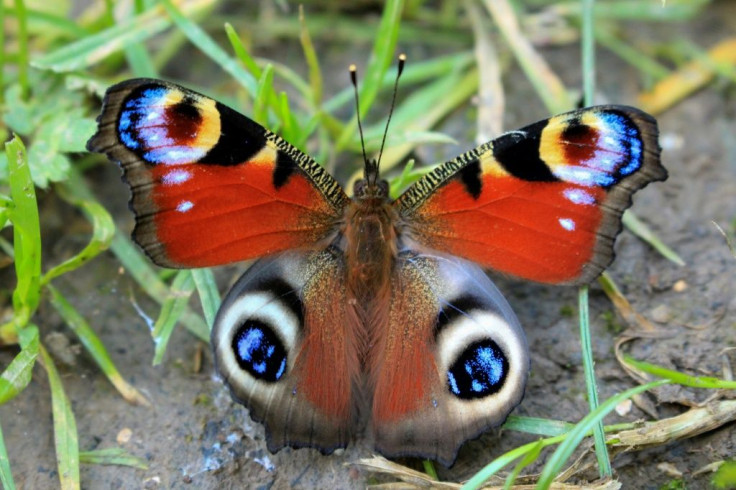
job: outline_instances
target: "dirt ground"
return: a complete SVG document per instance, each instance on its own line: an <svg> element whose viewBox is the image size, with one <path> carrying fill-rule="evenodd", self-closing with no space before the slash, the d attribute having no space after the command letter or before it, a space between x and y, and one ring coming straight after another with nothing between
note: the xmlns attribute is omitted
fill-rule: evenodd
<svg viewBox="0 0 736 490"><path fill-rule="evenodd" d="M336 455L326 457L313 450L284 450L274 456L265 447L263 427L251 421L245 408L232 403L223 385L216 379L208 346L197 341L182 328L173 335L163 366L152 367L153 346L145 320L136 312L132 299L153 318L158 310L109 253L55 283L96 329L124 376L153 402L151 408L130 406L122 400L86 354L72 348L71 366L56 358L76 417L82 451L120 446L149 462L147 470L91 465L81 466L83 488L362 488L372 476L349 465L372 452L360 441ZM634 212L688 263L681 268L666 260L626 230L618 237L612 275L634 307L668 334L664 338L635 340L629 349L634 357L687 372L723 377L724 364L734 365L736 354L723 349L736 346L736 261L712 221L733 233L736 225L736 95L733 84L717 82L659 116L664 163L671 175L668 181L651 185L635 196ZM514 414L577 421L587 412L576 317L577 290L540 286L493 278L512 304L527 334L532 354L532 368L525 398ZM57 484L48 379L39 367L30 386L18 398L0 408L0 417L16 483L23 489L55 488ZM660 488L681 472L688 488L707 488L711 474L691 474L711 462L735 457L736 433L732 424L700 436L646 451L618 455L613 462L617 478L628 488ZM601 401L634 385L615 360L612 347L623 325L598 285L591 287L592 334ZM706 48L736 32L736 4L720 1L692 23L638 27L636 35L652 39L673 39L676 32ZM41 197L46 264L53 264L85 243L88 230L81 217L71 214L52 193ZM535 437L508 431L492 431L464 446L451 469L439 468L441 478L452 481L465 480L492 458ZM601 48L598 60L598 90L609 102L634 103L638 86L635 70ZM505 127L511 129L547 116L519 69L513 69L503 78L508 97ZM88 176L99 199L113 212L123 230L133 228L127 209L127 194L114 165L106 165ZM670 387L647 397L659 417L672 416L707 395L701 391ZM569 86L579 86L578 49L574 46L541 50ZM45 305L36 320L45 337L53 332L67 338L73 347L76 340L52 309ZM462 147L442 149L449 156L468 148L473 140L466 108L447 124L465 124ZM606 424L652 418L635 406L626 416L608 415ZM239 269L231 267L217 273L222 289L233 280ZM200 348L206 353L201 371L193 373L195 355ZM7 365L16 351L0 349L0 366ZM133 434L126 442L116 442L124 428Z"/></svg>

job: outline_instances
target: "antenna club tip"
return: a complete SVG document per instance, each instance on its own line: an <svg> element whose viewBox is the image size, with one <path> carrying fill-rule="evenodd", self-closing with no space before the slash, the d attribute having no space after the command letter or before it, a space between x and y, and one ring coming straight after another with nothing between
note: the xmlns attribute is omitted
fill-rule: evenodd
<svg viewBox="0 0 736 490"><path fill-rule="evenodd" d="M405 53L401 53L398 58L398 72L399 76L403 73L403 69L407 58Z"/></svg>
<svg viewBox="0 0 736 490"><path fill-rule="evenodd" d="M349 66L349 70L351 73L355 73L357 70L357 68L355 64L350 64Z"/></svg>

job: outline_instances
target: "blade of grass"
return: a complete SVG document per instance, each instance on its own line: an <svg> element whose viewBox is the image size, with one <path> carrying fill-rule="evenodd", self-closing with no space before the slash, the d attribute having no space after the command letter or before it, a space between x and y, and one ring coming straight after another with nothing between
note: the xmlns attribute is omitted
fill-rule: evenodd
<svg viewBox="0 0 736 490"><path fill-rule="evenodd" d="M398 38L399 28L401 24L401 14L404 4L403 0L388 0L385 4L373 47L370 60L366 68L362 84L360 88L361 113L359 117L364 118L374 101L380 89L382 80L388 68L394 59L394 53ZM335 146L337 151L344 149L357 137L357 118L353 117L336 140ZM346 70L346 80L348 75Z"/></svg>
<svg viewBox="0 0 736 490"><path fill-rule="evenodd" d="M651 246L664 257L679 266L684 266L685 262L678 254L667 245L643 222L631 211L626 211L623 215L622 222L629 230Z"/></svg>
<svg viewBox="0 0 736 490"><path fill-rule="evenodd" d="M199 295L205 319L208 326L211 331L216 314L219 309L221 301L219 293L215 279L211 269L206 268L204 269L195 269L191 271L194 282Z"/></svg>
<svg viewBox="0 0 736 490"><path fill-rule="evenodd" d="M311 103L316 108L321 105L322 97L322 76L316 52L306 25L303 5L299 4L299 11L300 33L300 41L308 68L311 91Z"/></svg>
<svg viewBox="0 0 736 490"><path fill-rule="evenodd" d="M0 487L6 490L14 490L16 489L10 468L9 460L2 431L2 427L0 424Z"/></svg>
<svg viewBox="0 0 736 490"><path fill-rule="evenodd" d="M133 73L137 77L157 78L157 71L150 56L143 43L135 43L126 46L124 50L126 59ZM134 11L136 15L143 14L145 10L142 2L134 2Z"/></svg>
<svg viewBox="0 0 736 490"><path fill-rule="evenodd" d="M51 294L51 303L62 318L79 339L85 349L91 356L111 383L123 397L127 401L132 404L149 406L150 404L144 396L124 379L115 365L102 342L86 321L79 313L53 285L49 284L48 288Z"/></svg>
<svg viewBox="0 0 736 490"><path fill-rule="evenodd" d="M4 4L0 6L0 26L4 26L0 31L0 105L4 105L5 79L4 73L5 71L6 54L5 50L6 46L5 39L5 9ZM0 227L2 227L4 223L0 223Z"/></svg>
<svg viewBox="0 0 736 490"><path fill-rule="evenodd" d="M531 446L529 451L524 455L509 474L506 479L504 486L504 490L510 490L513 484L523 469L536 460L544 447L544 445L540 439L535 445Z"/></svg>
<svg viewBox="0 0 736 490"><path fill-rule="evenodd" d="M445 76L451 72L461 72L472 64L474 60L472 53L461 52L452 55L435 57L429 60L417 60L407 64L401 78L401 84L403 88ZM351 86L347 86L334 96L326 100L322 106L324 110L331 113L353 102L353 92ZM387 71L381 82L380 90L390 89L393 85L397 74L397 68L393 67Z"/></svg>
<svg viewBox="0 0 736 490"><path fill-rule="evenodd" d="M34 325L28 325L19 332L19 338L21 350L5 369L0 377L0 405L1 405L12 399L24 389L31 382L32 373L39 351L39 337L38 328Z"/></svg>
<svg viewBox="0 0 736 490"><path fill-rule="evenodd" d="M638 103L643 110L656 115L671 107L708 83L715 77L716 73L711 67L699 60L694 60L681 67L667 77L661 80L648 92L640 94ZM736 38L731 37L722 41L709 50L707 54L713 64L736 65Z"/></svg>
<svg viewBox="0 0 736 490"><path fill-rule="evenodd" d="M242 86L246 89L251 97L255 97L257 90L256 79L249 73L242 68L236 60L227 55L211 37L195 23L188 19L184 13L175 6L171 0L159 0L159 4L162 5L178 28L187 36L193 45L218 64L224 71L228 73Z"/></svg>
<svg viewBox="0 0 736 490"><path fill-rule="evenodd" d="M56 29L61 33L68 35L74 38L82 38L92 33L84 26L75 21L46 12L30 8L26 8L26 12L28 23L32 31L36 31L50 27ZM0 19L5 12L12 16L17 16L17 9L6 5L5 7L0 7Z"/></svg>
<svg viewBox="0 0 736 490"><path fill-rule="evenodd" d="M21 87L21 95L24 101L29 99L31 92L28 75L29 60L28 45L27 14L25 4L23 0L15 0L16 17L18 24L18 59L17 63L18 81Z"/></svg>
<svg viewBox="0 0 736 490"><path fill-rule="evenodd" d="M152 8L142 14L118 23L112 27L93 35L81 39L35 59L31 65L41 69L47 69L57 72L66 72L84 69L103 60L111 54L119 51L130 45L142 42L163 31L171 25L172 21L169 17L161 15L161 8ZM184 11L189 14L208 7L214 0L193 0L184 4Z"/></svg>
<svg viewBox="0 0 736 490"><path fill-rule="evenodd" d="M657 377L666 379L678 384L695 388L718 389L736 389L736 381L719 379L714 377L688 375L656 365L641 361L638 361L624 354L623 358L626 363L631 365L640 370L653 375Z"/></svg>
<svg viewBox="0 0 736 490"><path fill-rule="evenodd" d="M643 51L628 44L615 35L609 27L600 24L596 26L596 41L639 70L655 79L661 79L666 77L670 74L670 70L665 66L648 56Z"/></svg>
<svg viewBox="0 0 736 490"><path fill-rule="evenodd" d="M146 292L151 297L163 306L170 293L168 287L157 275L146 257L131 243L130 239L123 235L117 230L111 245L111 249L126 269ZM190 332L205 342L209 342L209 330L202 318L186 309L179 319Z"/></svg>
<svg viewBox="0 0 736 490"><path fill-rule="evenodd" d="M176 275L172 284L169 297L163 303L160 315L156 321L152 332L155 348L153 363L154 367L162 362L169 340L174 328L180 317L185 310L190 296L194 289L194 283L190 270L181 270Z"/></svg>
<svg viewBox="0 0 736 490"><path fill-rule="evenodd" d="M35 189L27 160L25 147L19 137L14 136L12 140L5 145L9 171L10 196L14 204L9 216L13 224L13 228L15 259L15 267L17 282L13 295L14 318L12 321L18 330L28 321L38 305L40 297L41 241L39 218Z"/></svg>
<svg viewBox="0 0 736 490"><path fill-rule="evenodd" d="M549 458L540 476L536 486L537 489L546 489L552 484L556 475L561 471L562 467L587 434L609 413L621 402L633 396L653 388L669 383L669 380L661 380L631 388L608 399L595 410L586 415L566 436L557 449Z"/></svg>
<svg viewBox="0 0 736 490"><path fill-rule="evenodd" d="M510 415L507 419L502 428L507 430L511 430L549 437L560 435L569 431L575 425L571 423L563 421L531 417L526 417Z"/></svg>
<svg viewBox="0 0 736 490"><path fill-rule="evenodd" d="M507 0L482 0L494 20L521 67L551 114L561 113L571 109L573 105L564 86L559 78L551 69L545 60L539 54L522 32L513 9Z"/></svg>
<svg viewBox="0 0 736 490"><path fill-rule="evenodd" d="M396 122L396 127L401 127L408 132L425 131L432 127L475 94L478 87L478 75L477 70L473 69L464 74L451 74L413 93L394 113L392 121ZM411 142L384 149L381 165L384 171L392 168L405 159L414 146ZM426 100L436 101L431 107L427 108Z"/></svg>
<svg viewBox="0 0 736 490"><path fill-rule="evenodd" d="M109 248L116 256L126 270L149 296L161 304L169 294L169 289L154 270L150 262L132 243L129 238L116 229ZM95 198L86 185L78 172L72 171L64 185L69 191L73 198L86 201L96 202ZM191 333L205 341L209 340L209 329L200 316L187 309L180 320Z"/></svg>
<svg viewBox="0 0 736 490"><path fill-rule="evenodd" d="M62 490L74 490L80 488L78 438L76 424L70 403L64 391L61 379L51 357L41 344L40 349L40 360L47 373L51 394L55 444L57 460L58 473Z"/></svg>
<svg viewBox="0 0 736 490"><path fill-rule="evenodd" d="M582 56L581 62L583 85L583 99L584 106L590 106L594 104L595 86L595 51L594 10L595 0L582 0L581 52ZM595 412L599 406L598 391L595 372L589 321L588 286L586 285L579 288L579 309L580 335L582 356L588 401L591 412ZM606 445L602 418L594 425L593 430L596 459L598 463L599 474L602 478L612 476L612 469L610 459Z"/></svg>
<svg viewBox="0 0 736 490"><path fill-rule="evenodd" d="M589 322L588 293L588 285L579 288L579 316L581 348L586 388L589 405L591 413L595 412L599 406L597 385L596 381ZM601 477L612 476L612 470L610 460L606 446L605 441L602 418L593 426L593 432L595 444L595 450L599 468L599 473Z"/></svg>
<svg viewBox="0 0 736 490"><path fill-rule="evenodd" d="M93 228L93 232L90 241L84 249L77 254L60 264L50 269L47 273L43 275L40 282L41 286L45 286L52 280L57 277L80 267L92 259L103 251L108 249L115 233L115 227L111 216L104 207L95 202L75 199L66 192L66 197L82 210L86 217L91 221ZM64 187L60 185L61 194L65 194Z"/></svg>
<svg viewBox="0 0 736 490"><path fill-rule="evenodd" d="M268 116L269 110L267 103L270 94L274 93L273 84L273 67L269 63L263 70L257 84L257 91L254 98L254 103L252 116L255 121L264 126L269 126ZM278 132L278 128L273 127L274 132Z"/></svg>
<svg viewBox="0 0 736 490"><path fill-rule="evenodd" d="M463 4L469 15L474 35L474 46L475 58L479 73L477 129L476 141L479 145L503 133L503 120L505 101L501 77L501 68L486 17L482 13L473 0L464 0Z"/></svg>
<svg viewBox="0 0 736 490"><path fill-rule="evenodd" d="M691 19L711 1L709 0L667 0L666 4L659 2L643 2L635 0L627 1L613 1L601 2L596 5L594 12L596 18L610 20L660 21L664 22L683 21ZM560 15L570 15L581 16L583 8L580 1L556 4L553 9Z"/></svg>
<svg viewBox="0 0 736 490"><path fill-rule="evenodd" d="M146 460L130 454L122 448L105 448L88 451L80 451L79 456L80 462L86 464L111 465L125 466L145 470L149 468Z"/></svg>

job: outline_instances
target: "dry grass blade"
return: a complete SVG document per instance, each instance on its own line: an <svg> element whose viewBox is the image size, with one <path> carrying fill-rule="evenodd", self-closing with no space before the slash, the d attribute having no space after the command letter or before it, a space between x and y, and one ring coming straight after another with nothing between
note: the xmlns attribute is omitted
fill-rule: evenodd
<svg viewBox="0 0 736 490"><path fill-rule="evenodd" d="M484 0L484 4L498 26L520 65L542 99L550 113L560 113L569 110L572 106L566 89L559 77L554 73L545 60L534 48L531 43L522 32L517 18L511 5L505 0Z"/></svg>
<svg viewBox="0 0 736 490"><path fill-rule="evenodd" d="M379 456L375 456L371 458L364 458L351 465L373 473L377 473L393 477L401 481L372 485L368 487L372 489L425 489L454 490L462 488L462 484L436 481L425 474L393 462ZM621 488L621 483L614 480L605 479L580 485L555 482L549 488L553 490L617 490ZM511 486L511 490L530 490L535 488L535 483L533 481L524 484ZM491 485L482 487L486 490L502 490L504 485ZM527 477L524 479L530 481L534 477Z"/></svg>
<svg viewBox="0 0 736 490"><path fill-rule="evenodd" d="M466 0L463 5L467 11L473 30L475 43L474 48L476 62L479 72L477 134L476 140L480 144L498 136L503 133L503 117L505 105L505 99L501 79L501 69L496 51L485 17L472 0Z"/></svg>
<svg viewBox="0 0 736 490"><path fill-rule="evenodd" d="M356 466L370 472L383 474L391 476L405 482L399 487L391 486L387 487L380 485L370 487L373 488L423 488L446 489L459 489L461 485L454 483L438 482L426 474L409 468L379 456L361 459L356 463L351 464L351 466ZM390 483L387 485L396 485L396 483Z"/></svg>
<svg viewBox="0 0 736 490"><path fill-rule="evenodd" d="M609 436L608 440L611 447L629 450L640 450L663 445L676 441L693 437L720 427L736 419L736 400L723 400L700 407L695 407L677 416L652 422L646 422L639 428L620 432Z"/></svg>
<svg viewBox="0 0 736 490"><path fill-rule="evenodd" d="M710 63L699 60L692 61L656 84L652 90L639 96L639 106L644 110L653 114L657 114L666 110L696 91L700 89L716 77L715 65L721 64L736 65L736 38L730 38L719 43L706 53Z"/></svg>

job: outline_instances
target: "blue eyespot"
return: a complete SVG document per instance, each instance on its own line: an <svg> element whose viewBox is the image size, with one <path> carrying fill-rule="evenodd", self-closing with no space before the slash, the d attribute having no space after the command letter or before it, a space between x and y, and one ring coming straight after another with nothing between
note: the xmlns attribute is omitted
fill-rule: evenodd
<svg viewBox="0 0 736 490"><path fill-rule="evenodd" d="M282 377L286 369L287 354L283 344L270 327L260 321L252 320L241 326L233 338L232 347L237 361L240 367L248 372L257 379L268 382L276 382Z"/></svg>
<svg viewBox="0 0 736 490"><path fill-rule="evenodd" d="M479 399L498 392L502 387L507 377L509 369L509 363L504 353L496 343L488 338L473 343L468 346L451 366L447 373L448 387L455 396L462 399Z"/></svg>

